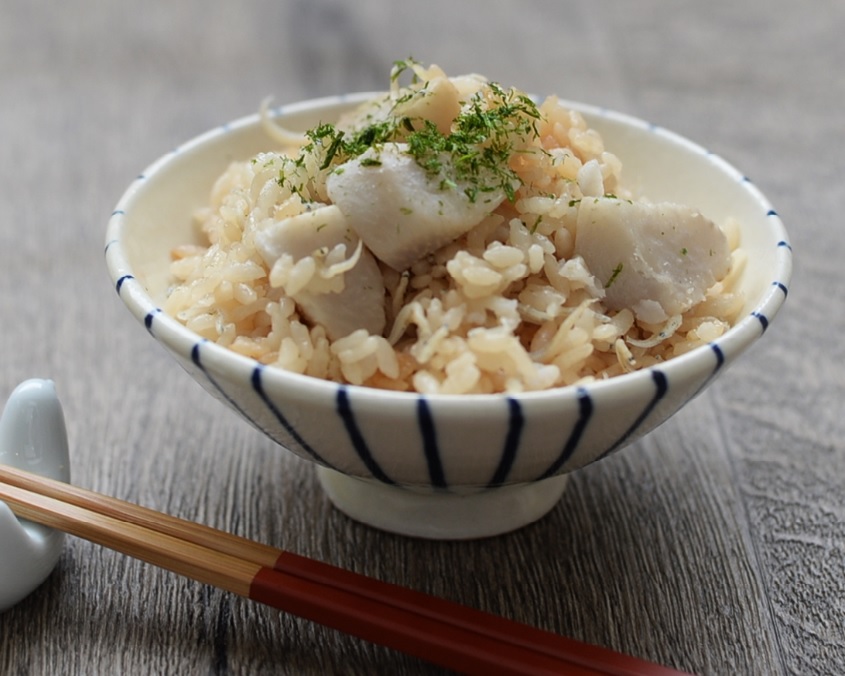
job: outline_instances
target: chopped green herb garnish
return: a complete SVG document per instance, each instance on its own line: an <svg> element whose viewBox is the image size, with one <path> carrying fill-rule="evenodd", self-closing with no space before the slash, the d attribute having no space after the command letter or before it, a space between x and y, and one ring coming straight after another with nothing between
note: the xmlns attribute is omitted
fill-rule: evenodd
<svg viewBox="0 0 845 676"><path fill-rule="evenodd" d="M614 269L610 277L605 285L605 289L608 289L614 283L621 273L623 269L623 264L620 262Z"/></svg>
<svg viewBox="0 0 845 676"><path fill-rule="evenodd" d="M413 72L412 79L412 84L419 82L419 79L413 67L418 65L418 63L415 59L411 58L404 60L400 60L394 61L390 76L390 83L397 82L403 73L409 70Z"/></svg>
<svg viewBox="0 0 845 676"><path fill-rule="evenodd" d="M304 166L305 155L316 155L321 171L341 164L385 143L398 142L407 144L407 151L428 174L439 177L441 190L454 189L461 183L465 184L464 192L470 201L475 202L481 194L502 191L509 201L514 201L516 188L520 183L519 178L510 165L512 156L526 146L528 141L538 135L537 124L541 116L536 105L530 98L514 90L505 90L493 82L473 96L455 120L449 133L442 133L431 120L402 116L374 122L356 132L344 132L329 124L321 124L306 133L309 142L295 161L299 167ZM400 61L395 63L391 76L392 82L416 63L412 61ZM375 158L366 158L360 163L364 166L376 166L381 163ZM419 89L408 92L411 98L424 90ZM280 173L279 183L284 184L285 176Z"/></svg>
<svg viewBox="0 0 845 676"><path fill-rule="evenodd" d="M340 131L335 133L331 138L331 143L328 148L323 162L320 168L322 170L328 168L331 164L334 157L341 148L344 132Z"/></svg>

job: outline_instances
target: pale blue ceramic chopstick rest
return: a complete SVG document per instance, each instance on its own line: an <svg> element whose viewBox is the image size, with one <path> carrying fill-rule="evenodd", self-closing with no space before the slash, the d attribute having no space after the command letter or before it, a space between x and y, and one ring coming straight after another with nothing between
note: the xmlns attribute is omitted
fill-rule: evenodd
<svg viewBox="0 0 845 676"><path fill-rule="evenodd" d="M63 412L52 380L31 379L20 384L10 396L0 419L0 463L62 481L69 481L69 451ZM61 555L64 542L64 533L30 522L18 519L4 502L0 501L0 612L17 603L39 586L53 570Z"/></svg>

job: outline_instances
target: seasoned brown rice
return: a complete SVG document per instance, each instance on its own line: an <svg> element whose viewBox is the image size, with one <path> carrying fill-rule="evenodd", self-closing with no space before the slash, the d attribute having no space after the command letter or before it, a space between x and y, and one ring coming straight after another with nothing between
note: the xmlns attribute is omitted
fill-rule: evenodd
<svg viewBox="0 0 845 676"><path fill-rule="evenodd" d="M611 312L602 301L604 286L575 252L576 222L581 199L596 190L624 199L642 199L624 188L621 163L579 114L550 97L538 107L535 145L541 152L514 153L510 164L520 181L513 200L506 200L469 231L399 272L379 262L385 290L386 328L381 336L362 328L331 341L324 327L309 320L292 297L305 288L317 294L342 291L345 269L356 261L356 251L339 247L268 266L256 250L254 234L268 223L305 212L310 199L327 205L323 175L314 170L308 193L292 192L280 183L278 166L299 153L299 148L270 151L231 165L212 187L209 206L197 213L197 225L208 241L208 247L184 246L173 251L173 285L163 309L199 335L268 365L337 382L427 393L483 393L540 390L615 376L667 360L721 336L735 319L743 300L732 288L743 263L735 226L722 223L732 254L731 272L707 291L705 299L680 315L648 324L627 308ZM416 68L421 80L441 72Z"/></svg>

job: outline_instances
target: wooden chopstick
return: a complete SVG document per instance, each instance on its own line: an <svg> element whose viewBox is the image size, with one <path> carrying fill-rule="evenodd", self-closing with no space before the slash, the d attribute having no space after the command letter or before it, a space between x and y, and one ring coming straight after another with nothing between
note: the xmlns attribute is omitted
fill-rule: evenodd
<svg viewBox="0 0 845 676"><path fill-rule="evenodd" d="M221 531L44 477L0 465L0 496L19 517L48 525L206 584L220 588L378 644L383 645L463 673L540 674L612 674L669 676L680 672L499 617L426 594L381 581Z"/></svg>

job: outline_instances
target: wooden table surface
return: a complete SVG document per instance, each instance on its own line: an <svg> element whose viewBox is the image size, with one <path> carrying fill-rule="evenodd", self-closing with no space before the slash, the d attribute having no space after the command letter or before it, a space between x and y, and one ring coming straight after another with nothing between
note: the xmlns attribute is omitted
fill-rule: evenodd
<svg viewBox="0 0 845 676"><path fill-rule="evenodd" d="M845 318L843 292L845 180L845 4L838 0L746 2L503 2L430 0L424 3L323 0L216 2L0 1L0 404L23 379L46 376L55 380L67 417L75 483L371 575L663 664L702 674L845 674ZM318 485L313 466L278 448L206 395L132 318L115 294L102 261L105 224L121 192L146 164L193 135L254 111L267 95L281 104L319 95L384 88L391 61L409 56L439 64L450 73L481 72L502 83L623 110L693 138L744 170L774 203L791 234L797 264L790 298L765 338L690 406L639 443L575 474L560 504L544 520L511 534L483 541L431 542L385 534L351 521L332 507ZM438 669L70 538L58 568L39 590L0 617L0 674L435 674Z"/></svg>

